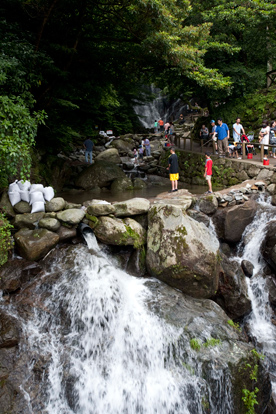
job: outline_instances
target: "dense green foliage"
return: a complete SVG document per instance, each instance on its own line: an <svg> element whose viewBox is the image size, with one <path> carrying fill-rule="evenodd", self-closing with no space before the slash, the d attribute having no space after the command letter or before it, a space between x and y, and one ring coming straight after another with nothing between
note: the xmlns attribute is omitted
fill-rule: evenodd
<svg viewBox="0 0 276 414"><path fill-rule="evenodd" d="M8 257L8 253L12 246L11 235L11 231L10 231L13 227L6 218L4 214L0 212L0 267L7 261Z"/></svg>

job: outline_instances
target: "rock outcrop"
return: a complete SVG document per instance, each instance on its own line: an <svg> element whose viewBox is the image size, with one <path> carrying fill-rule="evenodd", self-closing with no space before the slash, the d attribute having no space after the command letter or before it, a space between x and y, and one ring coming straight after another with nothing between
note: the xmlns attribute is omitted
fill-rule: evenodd
<svg viewBox="0 0 276 414"><path fill-rule="evenodd" d="M181 208L171 205L166 205L158 204L151 207L148 214L149 220L149 225L147 241L147 267L150 274L189 295L199 298L205 298L212 297L218 289L218 251L219 245L217 239L209 231L205 225L194 220L183 212Z"/></svg>
<svg viewBox="0 0 276 414"><path fill-rule="evenodd" d="M118 217L127 217L142 214L144 214L148 212L150 207L150 203L149 200L142 198L135 198L121 202L113 203L113 205L115 208L115 215Z"/></svg>
<svg viewBox="0 0 276 414"><path fill-rule="evenodd" d="M15 234L14 238L19 251L22 257L28 260L32 261L36 261L42 258L57 244L59 240L59 236L55 233L44 229L31 230L24 228Z"/></svg>
<svg viewBox="0 0 276 414"><path fill-rule="evenodd" d="M85 169L79 176L76 180L76 186L80 187L84 189L89 189L93 188L97 186L101 188L109 186L116 178L121 178L126 177L123 171L115 163L111 163L106 161L98 161L91 166Z"/></svg>

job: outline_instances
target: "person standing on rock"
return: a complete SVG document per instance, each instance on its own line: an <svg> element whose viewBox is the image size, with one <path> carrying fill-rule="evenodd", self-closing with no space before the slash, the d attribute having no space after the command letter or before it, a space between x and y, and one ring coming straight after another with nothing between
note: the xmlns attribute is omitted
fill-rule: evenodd
<svg viewBox="0 0 276 414"><path fill-rule="evenodd" d="M211 181L212 175L212 166L213 162L211 158L210 157L210 153L208 152L206 152L205 155L206 160L205 165L205 169L204 176L208 184L209 190L206 192L210 194L212 193L212 185Z"/></svg>
<svg viewBox="0 0 276 414"><path fill-rule="evenodd" d="M174 192L178 191L179 170L178 165L178 158L176 154L175 153L175 149L172 147L170 150L171 155L168 160L169 164L169 167L166 169L169 170L171 185L172 183L172 188L170 192Z"/></svg>
<svg viewBox="0 0 276 414"><path fill-rule="evenodd" d="M157 120L155 120L154 125L154 133L158 133L158 124Z"/></svg>
<svg viewBox="0 0 276 414"><path fill-rule="evenodd" d="M165 136L167 136L169 131L170 125L169 121L168 123L167 121L164 127L165 129Z"/></svg>
<svg viewBox="0 0 276 414"><path fill-rule="evenodd" d="M216 130L218 137L218 147L219 157L225 157L226 153L228 153L228 148L229 130L228 125L224 123L223 122L221 118L220 118L217 120L218 124Z"/></svg>
<svg viewBox="0 0 276 414"><path fill-rule="evenodd" d="M160 129L161 134L164 130L164 122L160 117L160 120L158 121Z"/></svg>
<svg viewBox="0 0 276 414"><path fill-rule="evenodd" d="M92 152L94 144L91 139L87 138L89 139L86 139L83 145L85 149L85 160L87 164L88 162L88 154L90 158L90 164L92 164Z"/></svg>
<svg viewBox="0 0 276 414"><path fill-rule="evenodd" d="M148 138L146 138L144 144L145 144L145 148L146 154L147 157L151 155L151 149L150 142Z"/></svg>

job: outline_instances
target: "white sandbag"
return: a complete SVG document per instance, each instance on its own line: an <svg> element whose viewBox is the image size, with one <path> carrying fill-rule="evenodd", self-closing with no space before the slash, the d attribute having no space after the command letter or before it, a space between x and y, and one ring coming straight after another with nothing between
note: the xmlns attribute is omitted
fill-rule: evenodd
<svg viewBox="0 0 276 414"><path fill-rule="evenodd" d="M18 191L13 191L15 192L10 192L8 193L11 204L13 206L19 202L21 201L21 199L20 192Z"/></svg>
<svg viewBox="0 0 276 414"><path fill-rule="evenodd" d="M30 182L26 180L27 181L20 180L22 181L18 181L18 183L17 183L21 191L28 191L30 189L31 185L31 183Z"/></svg>
<svg viewBox="0 0 276 414"><path fill-rule="evenodd" d="M46 211L45 210L45 206L44 202L40 201L39 201L32 203L32 208L31 213L42 212Z"/></svg>
<svg viewBox="0 0 276 414"><path fill-rule="evenodd" d="M30 194L30 199L29 203L32 205L36 202L43 202L43 203L45 202L43 193L39 191L35 191L31 193Z"/></svg>
<svg viewBox="0 0 276 414"><path fill-rule="evenodd" d="M51 201L55 194L54 195L54 190L53 188L49 186L50 187L45 187L43 191L44 197L46 201Z"/></svg>
<svg viewBox="0 0 276 414"><path fill-rule="evenodd" d="M24 191L20 191L20 192L21 201L24 201L28 203L30 202L30 195L28 190Z"/></svg>
<svg viewBox="0 0 276 414"><path fill-rule="evenodd" d="M43 193L44 186L41 184L32 184L30 188L30 193L39 191Z"/></svg>
<svg viewBox="0 0 276 414"><path fill-rule="evenodd" d="M19 192L20 190L19 185L18 187L17 181L14 182L9 185L9 188L8 193Z"/></svg>

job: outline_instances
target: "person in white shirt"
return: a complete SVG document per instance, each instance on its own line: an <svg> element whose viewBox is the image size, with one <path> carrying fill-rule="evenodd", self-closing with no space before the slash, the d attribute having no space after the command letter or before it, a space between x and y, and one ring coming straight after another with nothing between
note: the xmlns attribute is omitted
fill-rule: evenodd
<svg viewBox="0 0 276 414"><path fill-rule="evenodd" d="M242 134L246 134L245 133L243 126L240 123L240 118L237 118L235 124L233 124L233 138L234 142L241 142L241 138Z"/></svg>
<svg viewBox="0 0 276 414"><path fill-rule="evenodd" d="M264 158L266 161L268 154L268 148L269 142L270 128L268 125L268 121L263 121L262 126L262 128L259 134L259 141L260 143L265 145L264 148Z"/></svg>

